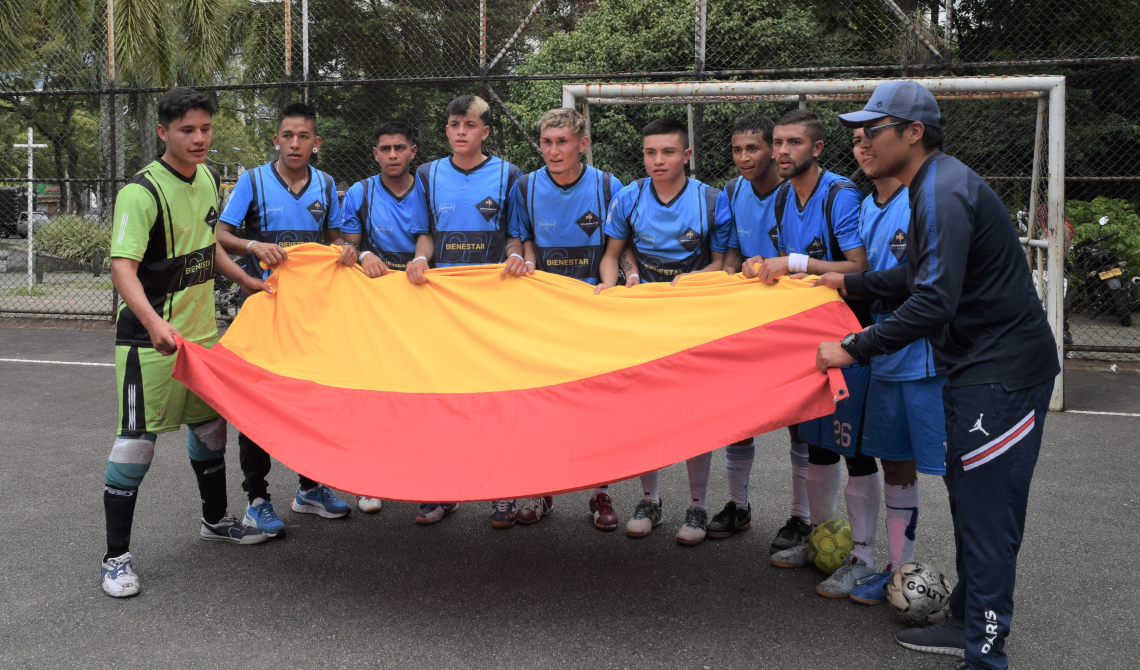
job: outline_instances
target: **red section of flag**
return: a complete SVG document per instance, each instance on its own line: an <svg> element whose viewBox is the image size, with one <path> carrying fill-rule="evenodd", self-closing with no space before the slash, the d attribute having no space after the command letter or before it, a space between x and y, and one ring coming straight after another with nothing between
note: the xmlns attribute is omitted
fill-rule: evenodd
<svg viewBox="0 0 1140 670"><path fill-rule="evenodd" d="M653 361L585 379L541 388L483 393L405 393L345 389L280 376L248 363L220 345L210 349L182 342L173 375L284 464L334 488L386 499L410 501L459 501L505 499L565 492L620 480L672 464L747 437L831 413L840 390L815 368L816 349L820 341L837 341L850 330L853 319L843 303L834 302Z"/></svg>

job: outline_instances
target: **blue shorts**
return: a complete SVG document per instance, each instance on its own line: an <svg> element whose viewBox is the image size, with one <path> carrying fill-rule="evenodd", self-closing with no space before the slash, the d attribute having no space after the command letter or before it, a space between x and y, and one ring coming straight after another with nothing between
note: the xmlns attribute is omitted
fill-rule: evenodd
<svg viewBox="0 0 1140 670"><path fill-rule="evenodd" d="M931 475L945 475L946 423L942 393L947 377L938 376L910 381L888 381L871 379L867 395L865 422L861 447L863 454L891 461L915 460L919 472Z"/></svg>
<svg viewBox="0 0 1140 670"><path fill-rule="evenodd" d="M845 456L854 456L859 451L862 423L871 367L866 365L841 368L849 394L848 398L838 401L832 414L816 419L800 423L798 428L800 441L812 445L821 446Z"/></svg>

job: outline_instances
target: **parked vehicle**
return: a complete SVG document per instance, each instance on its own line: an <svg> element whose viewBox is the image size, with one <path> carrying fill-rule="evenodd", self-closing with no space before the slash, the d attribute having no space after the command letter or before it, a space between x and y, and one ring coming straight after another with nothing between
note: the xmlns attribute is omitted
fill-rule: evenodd
<svg viewBox="0 0 1140 670"><path fill-rule="evenodd" d="M16 234L20 237L26 237L28 232L27 217L27 212L24 212L19 215L16 228ZM37 228L50 220L49 216L45 213L41 212L32 212L33 225Z"/></svg>
<svg viewBox="0 0 1140 670"><path fill-rule="evenodd" d="M1088 305L1092 308L1094 317L1100 314L1109 314L1117 317L1122 326L1131 326L1132 288L1136 282L1127 280L1125 276L1126 261L1120 261L1112 251L1100 244L1118 235L1117 231L1084 240L1074 246L1072 258L1067 264L1071 277L1082 286ZM1109 224L1109 217L1105 216L1098 221L1103 228Z"/></svg>
<svg viewBox="0 0 1140 670"><path fill-rule="evenodd" d="M239 286L219 273L215 273L214 277L216 317L219 322L229 324L236 316L246 297ZM231 259L241 267L246 270L247 256L230 255Z"/></svg>

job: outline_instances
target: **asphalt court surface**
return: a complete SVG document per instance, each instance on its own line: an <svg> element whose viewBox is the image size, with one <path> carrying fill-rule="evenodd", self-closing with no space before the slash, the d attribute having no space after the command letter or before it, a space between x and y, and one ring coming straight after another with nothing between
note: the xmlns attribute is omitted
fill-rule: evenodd
<svg viewBox="0 0 1140 670"><path fill-rule="evenodd" d="M411 504L386 503L381 513L331 521L287 511L296 475L277 463L269 479L288 537L250 548L202 542L197 538L198 496L185 451L186 432L160 436L155 462L140 492L132 550L144 592L131 600L111 600L98 587L98 563L104 548L101 478L114 433L116 405L112 368L0 362L0 526L6 558L0 585L0 667L345 668L624 668L922 669L948 667L949 659L906 651L892 641L901 625L887 606L869 608L816 596L813 586L824 577L812 569L782 570L769 565L767 544L788 513L790 476L785 432L760 436L752 479L753 529L729 539L683 548L674 539L688 494L684 465L672 466L661 477L666 521L645 540L596 531L586 514L586 493L557 496L555 512L535 526L492 530L487 502L466 504L437 526L418 527ZM1132 668L1140 651L1133 623L1140 608L1138 541L1128 529L1138 521L1137 417L1051 413L1031 497L1027 534L1021 554L1014 626L1008 645L1013 668ZM0 329L0 357L112 363L113 332L58 329ZM1140 374L1082 371L1067 373L1070 406L1091 411L1140 412ZM944 487L938 478L922 476L917 555L954 576L952 535ZM243 506L235 430L230 429L230 510L239 513ZM636 481L610 487L623 525L640 494ZM715 456L708 504L716 511L726 500L723 453ZM884 561L887 543L880 528L877 557Z"/></svg>

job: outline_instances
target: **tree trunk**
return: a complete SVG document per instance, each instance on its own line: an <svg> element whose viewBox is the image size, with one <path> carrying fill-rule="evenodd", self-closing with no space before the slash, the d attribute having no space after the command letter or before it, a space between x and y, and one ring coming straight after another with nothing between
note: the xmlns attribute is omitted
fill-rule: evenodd
<svg viewBox="0 0 1140 670"><path fill-rule="evenodd" d="M155 130L157 123L156 103L152 94L148 93L139 94L138 117L140 134L139 140L141 164L145 166L157 157L157 138Z"/></svg>
<svg viewBox="0 0 1140 670"><path fill-rule="evenodd" d="M100 95L99 135L100 133L100 175L102 179L122 178L124 174L125 152L125 134L122 95ZM108 223L112 221L114 204L113 196L121 186L120 182L108 182L101 183L101 207L104 221ZM114 128L114 140L112 140L112 124Z"/></svg>

